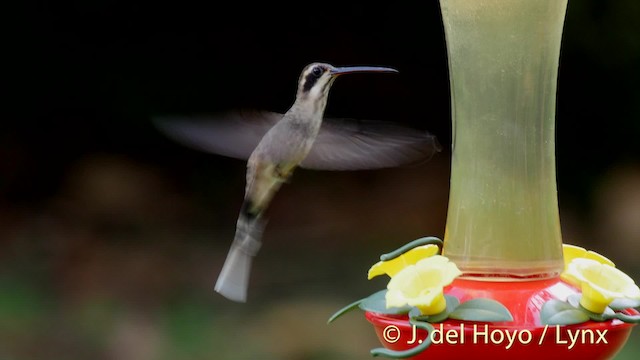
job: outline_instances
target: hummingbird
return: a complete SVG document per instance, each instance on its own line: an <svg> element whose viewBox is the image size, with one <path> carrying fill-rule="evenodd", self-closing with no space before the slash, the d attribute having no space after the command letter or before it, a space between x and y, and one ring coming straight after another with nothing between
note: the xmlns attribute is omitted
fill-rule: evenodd
<svg viewBox="0 0 640 360"><path fill-rule="evenodd" d="M367 66L335 67L326 63L312 63L305 67L299 77L295 102L285 114L270 112L237 112L227 114L220 119L203 118L157 118L155 122L166 135L186 145L203 151L241 159L247 159L246 185L244 198L237 221L235 236L215 286L215 291L229 299L238 302L246 302L252 260L260 249L262 235L265 225L264 213L275 194L283 184L288 181L297 167L320 170L351 170L385 168L425 161L442 149L435 136L425 132L385 122L345 119L324 119L324 113L330 88L339 75L367 72L386 73L397 73L393 68Z"/></svg>

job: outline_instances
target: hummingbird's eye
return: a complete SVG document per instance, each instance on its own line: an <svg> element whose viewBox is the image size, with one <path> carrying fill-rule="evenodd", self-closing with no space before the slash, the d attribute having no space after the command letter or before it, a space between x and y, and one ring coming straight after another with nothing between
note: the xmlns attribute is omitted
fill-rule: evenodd
<svg viewBox="0 0 640 360"><path fill-rule="evenodd" d="M318 66L317 66L312 69L312 74L317 78L319 78L323 73L324 72L322 68Z"/></svg>

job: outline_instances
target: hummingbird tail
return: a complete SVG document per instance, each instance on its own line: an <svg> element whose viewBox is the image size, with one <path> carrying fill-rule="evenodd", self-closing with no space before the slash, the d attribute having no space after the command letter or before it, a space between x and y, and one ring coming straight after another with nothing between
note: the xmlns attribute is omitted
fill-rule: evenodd
<svg viewBox="0 0 640 360"><path fill-rule="evenodd" d="M249 219L241 213L237 225L235 237L215 286L215 291L229 299L238 302L246 302L250 271L253 258L257 253L261 245L261 237L264 224L262 220L257 218Z"/></svg>

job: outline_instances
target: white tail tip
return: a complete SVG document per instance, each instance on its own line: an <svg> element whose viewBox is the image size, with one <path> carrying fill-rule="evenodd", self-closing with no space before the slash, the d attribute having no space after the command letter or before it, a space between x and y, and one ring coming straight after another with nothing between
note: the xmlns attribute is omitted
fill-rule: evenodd
<svg viewBox="0 0 640 360"><path fill-rule="evenodd" d="M252 256L234 246L230 250L215 286L215 291L229 299L238 302L246 302L250 271L251 270Z"/></svg>

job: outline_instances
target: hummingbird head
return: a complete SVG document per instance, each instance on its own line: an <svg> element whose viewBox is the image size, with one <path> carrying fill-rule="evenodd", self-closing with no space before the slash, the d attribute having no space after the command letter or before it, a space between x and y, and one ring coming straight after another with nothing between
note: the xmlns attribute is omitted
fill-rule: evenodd
<svg viewBox="0 0 640 360"><path fill-rule="evenodd" d="M383 67L358 66L348 67L335 67L326 63L313 63L306 66L303 70L300 76L299 81L297 97L298 101L304 101L314 104L320 104L322 109L324 109L329 90L334 81L339 75L351 73L364 72L398 72L395 69Z"/></svg>
<svg viewBox="0 0 640 360"><path fill-rule="evenodd" d="M312 63L304 68L300 76L298 90L298 98L304 98L312 100L316 100L327 96L328 92L336 77L331 73L334 68L333 66L325 63Z"/></svg>

